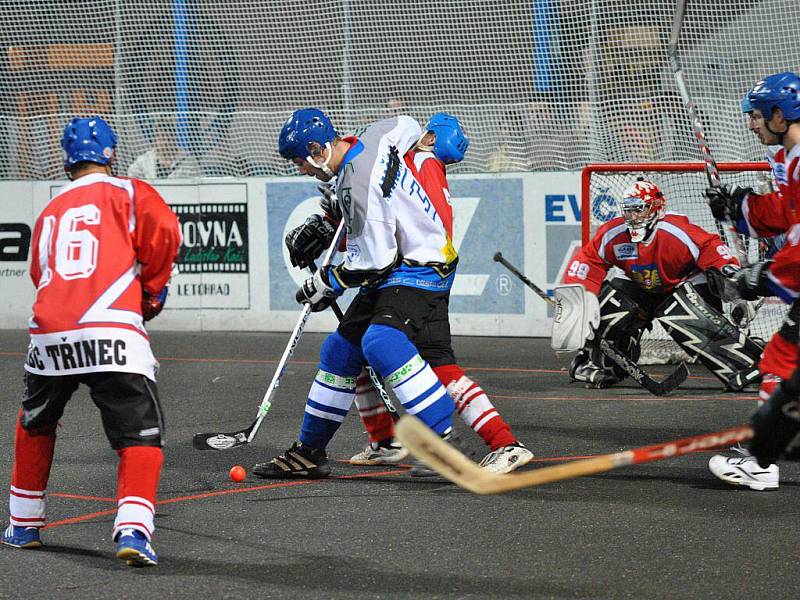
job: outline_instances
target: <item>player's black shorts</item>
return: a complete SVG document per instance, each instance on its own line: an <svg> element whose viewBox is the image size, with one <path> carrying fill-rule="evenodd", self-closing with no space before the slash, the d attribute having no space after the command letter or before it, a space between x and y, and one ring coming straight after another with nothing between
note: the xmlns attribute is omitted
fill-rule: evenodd
<svg viewBox="0 0 800 600"><path fill-rule="evenodd" d="M351 343L359 345L369 324L381 324L390 326L402 331L417 348L421 356L434 367L455 363L449 324L449 291L442 292L438 291L434 292L406 286L394 286L359 293L348 308L338 328L338 332Z"/></svg>
<svg viewBox="0 0 800 600"><path fill-rule="evenodd" d="M117 449L133 446L162 446L164 429L162 411L155 383L139 373L105 372L59 376L44 376L25 371L25 395L22 401L21 425L25 429L31 430L55 424L62 417L66 405L81 383L86 384L90 389L91 398L100 411L105 432L112 448Z"/></svg>

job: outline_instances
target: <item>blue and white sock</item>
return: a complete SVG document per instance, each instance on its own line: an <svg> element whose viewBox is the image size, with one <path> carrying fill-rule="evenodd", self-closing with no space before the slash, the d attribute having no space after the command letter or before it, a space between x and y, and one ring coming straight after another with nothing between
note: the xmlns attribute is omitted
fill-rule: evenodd
<svg viewBox="0 0 800 600"><path fill-rule="evenodd" d="M452 428L452 414L455 407L453 401L428 363L420 356L415 347L403 332L386 325L370 325L362 341L362 348L366 359L393 390L407 412L418 417L441 436Z"/></svg>

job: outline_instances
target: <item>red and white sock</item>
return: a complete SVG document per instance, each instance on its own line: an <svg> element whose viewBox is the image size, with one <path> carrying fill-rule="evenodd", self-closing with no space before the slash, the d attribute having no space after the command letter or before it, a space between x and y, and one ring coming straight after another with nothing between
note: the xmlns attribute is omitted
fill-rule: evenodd
<svg viewBox="0 0 800 600"><path fill-rule="evenodd" d="M456 410L466 424L474 430L492 450L517 443L517 439L511 431L510 427L499 414L481 387L474 381L467 377L458 365L453 364L433 368L435 372L456 404Z"/></svg>
<svg viewBox="0 0 800 600"><path fill-rule="evenodd" d="M154 529L154 520L156 497L163 457L163 453L161 447L135 446L117 450L120 460L118 470L118 509L114 525L113 538L123 529L135 529L143 533L150 540Z"/></svg>
<svg viewBox="0 0 800 600"><path fill-rule="evenodd" d="M762 383L760 384L758 405L760 406L767 401L781 382L783 378L771 373L765 373L763 376Z"/></svg>
<svg viewBox="0 0 800 600"><path fill-rule="evenodd" d="M368 375L364 369L357 379L355 402L371 442L376 443L392 439L394 435L394 421L379 396Z"/></svg>
<svg viewBox="0 0 800 600"><path fill-rule="evenodd" d="M18 417L15 437L14 458L9 504L10 510L10 521L12 525L22 527L43 527L46 523L46 490L53 458L56 436L56 424L35 430L23 430Z"/></svg>

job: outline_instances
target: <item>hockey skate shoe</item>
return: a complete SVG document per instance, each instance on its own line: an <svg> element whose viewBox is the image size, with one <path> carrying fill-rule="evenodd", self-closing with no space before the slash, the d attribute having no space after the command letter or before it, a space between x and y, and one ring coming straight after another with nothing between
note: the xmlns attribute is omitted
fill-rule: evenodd
<svg viewBox="0 0 800 600"><path fill-rule="evenodd" d="M408 452L399 442L392 438L388 440L384 440L380 442L370 442L365 449L351 457L349 463L355 465L363 465L370 466L374 465L397 464L407 457Z"/></svg>
<svg viewBox="0 0 800 600"><path fill-rule="evenodd" d="M530 462L534 456L532 452L525 447L522 443L517 442L511 445L500 447L486 455L480 463L481 468L494 473L508 473Z"/></svg>
<svg viewBox="0 0 800 600"><path fill-rule="evenodd" d="M2 543L11 547L28 549L41 547L43 545L40 539L39 528L35 527L22 527L9 524L3 533L2 538Z"/></svg>
<svg viewBox="0 0 800 600"><path fill-rule="evenodd" d="M597 389L609 387L614 384L619 382L620 378L596 365L589 358L588 353L581 351L571 362L568 371L570 378L575 381L579 381L585 383L587 389Z"/></svg>
<svg viewBox="0 0 800 600"><path fill-rule="evenodd" d="M262 478L292 478L315 479L329 477L331 470L325 450L304 446L301 442L296 442L282 455L274 458L268 462L256 464L252 471L255 476Z"/></svg>
<svg viewBox="0 0 800 600"><path fill-rule="evenodd" d="M116 556L120 559L125 560L128 566L138 567L153 566L158 565L158 558L154 550L146 536L138 530L126 528L120 531L116 538Z"/></svg>
<svg viewBox="0 0 800 600"><path fill-rule="evenodd" d="M765 468L761 467L755 457L750 454L746 449L738 445L730 449L739 455L731 458L723 455L715 455L709 460L708 467L712 474L724 482L734 485L744 486L757 491L771 490L779 488L779 468L777 464L771 464Z"/></svg>

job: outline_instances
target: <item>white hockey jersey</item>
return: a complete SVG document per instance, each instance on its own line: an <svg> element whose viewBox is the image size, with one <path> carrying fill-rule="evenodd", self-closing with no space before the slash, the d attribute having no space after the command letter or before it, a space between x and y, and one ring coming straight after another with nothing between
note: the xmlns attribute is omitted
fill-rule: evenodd
<svg viewBox="0 0 800 600"><path fill-rule="evenodd" d="M336 190L346 223L347 239L345 262L331 269L329 279L334 287L344 288L377 284L381 286L401 285L441 291L451 288L458 256L448 236L442 217L402 158L421 136L421 128L415 120L404 115L376 122L357 138L344 138L352 145L339 169Z"/></svg>

